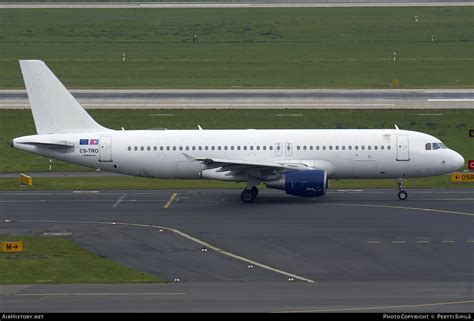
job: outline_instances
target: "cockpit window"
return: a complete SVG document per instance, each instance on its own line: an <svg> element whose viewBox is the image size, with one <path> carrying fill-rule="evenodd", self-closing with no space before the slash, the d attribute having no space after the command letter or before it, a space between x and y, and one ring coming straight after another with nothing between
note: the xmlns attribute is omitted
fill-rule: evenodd
<svg viewBox="0 0 474 321"><path fill-rule="evenodd" d="M446 145L440 142L441 143L426 143L425 145L425 149L428 150L432 150L445 149L449 148Z"/></svg>

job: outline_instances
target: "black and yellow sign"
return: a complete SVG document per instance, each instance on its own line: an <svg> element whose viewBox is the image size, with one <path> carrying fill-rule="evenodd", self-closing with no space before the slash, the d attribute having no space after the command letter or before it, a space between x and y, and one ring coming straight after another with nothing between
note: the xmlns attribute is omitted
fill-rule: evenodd
<svg viewBox="0 0 474 321"><path fill-rule="evenodd" d="M469 135L470 137L474 137L474 129L470 129L469 131Z"/></svg>
<svg viewBox="0 0 474 321"><path fill-rule="evenodd" d="M474 173L472 173L466 172L468 173L458 172L460 173L455 173L451 174L451 182L469 182L473 183L474 181Z"/></svg>
<svg viewBox="0 0 474 321"><path fill-rule="evenodd" d="M23 244L20 240L20 242L3 242L1 243L2 247L2 252L8 252L6 253L17 252L22 252L23 250Z"/></svg>

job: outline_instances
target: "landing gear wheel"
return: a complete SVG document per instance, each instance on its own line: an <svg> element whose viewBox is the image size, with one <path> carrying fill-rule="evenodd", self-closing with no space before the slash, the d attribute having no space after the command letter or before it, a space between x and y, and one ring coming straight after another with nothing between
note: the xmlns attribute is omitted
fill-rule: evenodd
<svg viewBox="0 0 474 321"><path fill-rule="evenodd" d="M241 201L245 203L250 203L254 201L258 193L258 191L255 187L255 191L253 187L252 189L244 189L241 194Z"/></svg>
<svg viewBox="0 0 474 321"><path fill-rule="evenodd" d="M403 191L399 191L398 194L398 198L401 200L406 200L408 196L406 191L402 190Z"/></svg>
<svg viewBox="0 0 474 321"><path fill-rule="evenodd" d="M401 178L400 177L397 181L398 187L398 198L403 201L404 200L406 200L408 196L407 192L403 189L405 189L404 185L405 179Z"/></svg>
<svg viewBox="0 0 474 321"><path fill-rule="evenodd" d="M251 192L255 194L255 197L257 197L259 192L258 188L254 186L251 188Z"/></svg>

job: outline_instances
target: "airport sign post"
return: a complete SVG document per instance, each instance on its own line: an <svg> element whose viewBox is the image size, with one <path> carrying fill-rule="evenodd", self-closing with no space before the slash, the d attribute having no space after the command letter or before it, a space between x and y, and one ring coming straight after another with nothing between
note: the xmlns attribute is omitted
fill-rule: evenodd
<svg viewBox="0 0 474 321"><path fill-rule="evenodd" d="M455 183L460 182L468 182L473 183L474 181L474 173L464 172L458 172L456 173L452 173L451 176L451 182Z"/></svg>
<svg viewBox="0 0 474 321"><path fill-rule="evenodd" d="M468 169L470 170L474 170L474 160L468 160Z"/></svg>
<svg viewBox="0 0 474 321"><path fill-rule="evenodd" d="M32 186L32 178L29 176L22 173L20 175L20 181L22 185Z"/></svg>
<svg viewBox="0 0 474 321"><path fill-rule="evenodd" d="M23 252L23 245L22 241L18 242L1 242L2 252L10 253L17 252Z"/></svg>

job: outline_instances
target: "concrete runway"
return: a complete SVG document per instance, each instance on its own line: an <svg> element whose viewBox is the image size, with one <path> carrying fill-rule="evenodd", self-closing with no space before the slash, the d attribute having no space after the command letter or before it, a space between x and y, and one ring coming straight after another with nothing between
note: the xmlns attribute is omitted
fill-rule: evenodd
<svg viewBox="0 0 474 321"><path fill-rule="evenodd" d="M283 8L306 7L362 7L425 6L470 6L474 5L470 0L419 0L415 1L407 0L305 0L299 1L283 0L241 1L228 1L214 2L210 1L196 2L96 2L38 2L34 3L22 2L10 2L0 3L0 8L140 8L144 9L149 8L263 8L274 7Z"/></svg>
<svg viewBox="0 0 474 321"><path fill-rule="evenodd" d="M427 89L407 90L366 90L322 89L266 89L235 89L233 90L71 90L72 93L85 108L109 108L146 109L150 108L167 109L184 109L188 108L211 109L224 109L228 108L239 109L265 109L269 108L284 109L470 109L474 108L474 89L454 89L432 90ZM0 109L30 108L25 90L0 90Z"/></svg>
<svg viewBox="0 0 474 321"><path fill-rule="evenodd" d="M120 191L0 191L0 234L31 235L63 233L88 250L139 270L158 275L172 282L167 284L127 285L60 285L0 286L0 311L109 311L113 312L178 311L251 311L274 312L303 311L418 312L474 312L474 189L445 190L409 190L408 201L398 201L395 190L329 190L325 198L305 199L289 196L279 191L262 190L255 204L242 204L239 199L240 190Z"/></svg>

